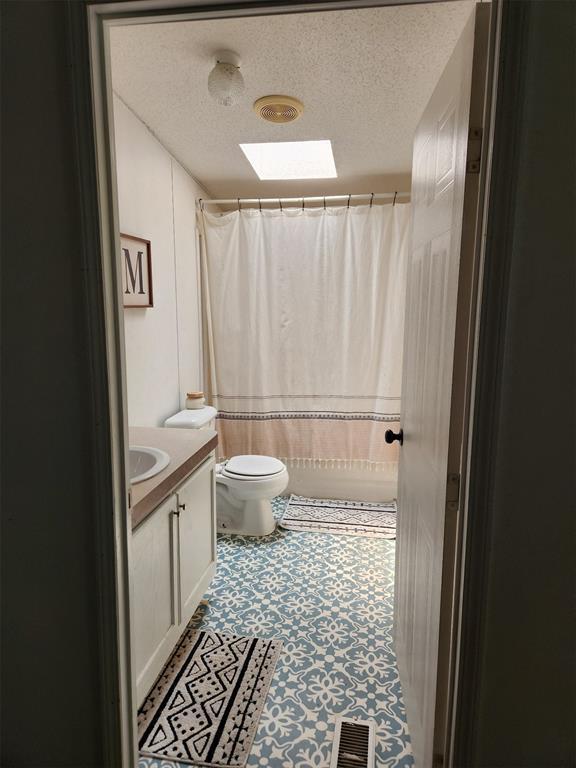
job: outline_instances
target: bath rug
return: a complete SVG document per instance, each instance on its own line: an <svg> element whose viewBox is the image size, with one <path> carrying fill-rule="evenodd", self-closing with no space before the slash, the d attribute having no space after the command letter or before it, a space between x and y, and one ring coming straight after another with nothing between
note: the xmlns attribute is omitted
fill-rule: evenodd
<svg viewBox="0 0 576 768"><path fill-rule="evenodd" d="M274 670L282 645L281 641L221 634L188 628L138 713L139 748L141 755L201 766L240 767L246 763Z"/></svg>
<svg viewBox="0 0 576 768"><path fill-rule="evenodd" d="M314 499L292 495L279 523L283 528L296 531L321 532L379 538L396 539L396 502L374 503L324 499Z"/></svg>

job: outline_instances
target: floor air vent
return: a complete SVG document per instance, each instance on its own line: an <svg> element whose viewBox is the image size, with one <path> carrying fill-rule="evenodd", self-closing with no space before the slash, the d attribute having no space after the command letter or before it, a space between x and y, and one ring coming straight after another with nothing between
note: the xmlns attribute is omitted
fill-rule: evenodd
<svg viewBox="0 0 576 768"><path fill-rule="evenodd" d="M334 741L330 768L374 768L375 730L375 723L371 720L363 721L351 718L342 717L336 719Z"/></svg>

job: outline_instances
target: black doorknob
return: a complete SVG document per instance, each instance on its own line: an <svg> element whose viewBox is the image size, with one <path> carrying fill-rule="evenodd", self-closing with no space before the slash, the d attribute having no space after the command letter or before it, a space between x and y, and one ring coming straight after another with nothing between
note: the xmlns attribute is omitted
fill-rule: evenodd
<svg viewBox="0 0 576 768"><path fill-rule="evenodd" d="M403 445L403 429L396 433L389 429L385 433L385 439L386 443L391 444L395 441L399 441L400 445Z"/></svg>

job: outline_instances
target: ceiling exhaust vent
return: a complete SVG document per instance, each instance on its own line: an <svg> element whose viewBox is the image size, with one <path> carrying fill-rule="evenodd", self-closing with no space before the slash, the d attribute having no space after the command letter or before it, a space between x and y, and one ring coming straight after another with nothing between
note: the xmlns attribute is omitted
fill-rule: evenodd
<svg viewBox="0 0 576 768"><path fill-rule="evenodd" d="M298 119L302 116L304 109L304 105L297 99L288 96L274 95L259 98L254 104L254 110L258 116L267 121L278 124L283 124L292 122Z"/></svg>
<svg viewBox="0 0 576 768"><path fill-rule="evenodd" d="M342 717L336 719L334 740L330 768L374 768L375 736L375 722L371 720L362 721L357 719Z"/></svg>

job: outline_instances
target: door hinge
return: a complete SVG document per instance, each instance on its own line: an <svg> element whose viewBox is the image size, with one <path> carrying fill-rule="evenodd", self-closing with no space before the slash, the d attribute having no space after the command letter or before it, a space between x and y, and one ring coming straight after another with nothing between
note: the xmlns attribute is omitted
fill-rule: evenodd
<svg viewBox="0 0 576 768"><path fill-rule="evenodd" d="M471 128L469 131L469 135L467 153L466 172L476 174L480 173L480 165L482 145L482 130L479 128Z"/></svg>
<svg viewBox="0 0 576 768"><path fill-rule="evenodd" d="M131 490L128 490L128 509L130 509L132 505L132 503Z"/></svg>
<svg viewBox="0 0 576 768"><path fill-rule="evenodd" d="M454 512L458 510L460 497L460 474L453 473L449 473L447 477L446 502L446 507L448 511Z"/></svg>

